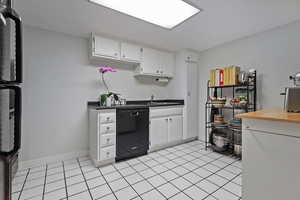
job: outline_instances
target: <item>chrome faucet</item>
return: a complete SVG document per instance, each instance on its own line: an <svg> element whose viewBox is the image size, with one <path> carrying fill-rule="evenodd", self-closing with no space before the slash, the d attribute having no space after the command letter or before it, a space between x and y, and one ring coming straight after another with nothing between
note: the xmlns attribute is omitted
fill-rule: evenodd
<svg viewBox="0 0 300 200"><path fill-rule="evenodd" d="M154 95L152 93L151 97L151 101L155 100L154 99Z"/></svg>

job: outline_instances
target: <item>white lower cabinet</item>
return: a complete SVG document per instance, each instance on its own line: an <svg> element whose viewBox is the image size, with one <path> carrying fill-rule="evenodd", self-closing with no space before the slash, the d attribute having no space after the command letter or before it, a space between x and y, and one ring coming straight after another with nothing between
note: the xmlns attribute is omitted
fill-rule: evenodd
<svg viewBox="0 0 300 200"><path fill-rule="evenodd" d="M169 118L168 129L168 142L174 142L179 141L183 139L183 116L179 116L181 115L177 116L172 116Z"/></svg>
<svg viewBox="0 0 300 200"><path fill-rule="evenodd" d="M167 117L163 117L161 118L157 118L151 119L150 128L150 146L153 147L165 144L168 142L168 119Z"/></svg>
<svg viewBox="0 0 300 200"><path fill-rule="evenodd" d="M115 162L116 150L116 109L108 110L100 110L90 109L89 112L89 138L90 156L96 166L104 165Z"/></svg>
<svg viewBox="0 0 300 200"><path fill-rule="evenodd" d="M179 107L156 108L151 108L150 111L150 137L149 135L150 143L150 150L157 150L183 141L183 107L181 106Z"/></svg>
<svg viewBox="0 0 300 200"><path fill-rule="evenodd" d="M300 128L300 124L274 121L247 119L243 119L243 174L243 195L243 200L291 200L300 198L300 192L299 188L300 182L299 168L300 164L300 159L299 155L300 151L300 137L299 132Z"/></svg>

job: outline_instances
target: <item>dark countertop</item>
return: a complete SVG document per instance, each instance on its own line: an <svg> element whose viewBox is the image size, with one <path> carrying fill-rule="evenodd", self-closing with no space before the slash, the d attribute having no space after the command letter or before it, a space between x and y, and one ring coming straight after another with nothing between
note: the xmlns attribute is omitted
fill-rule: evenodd
<svg viewBox="0 0 300 200"><path fill-rule="evenodd" d="M132 101L127 101L127 104L125 105L117 105L108 107L99 105L99 102L93 101L95 102L88 102L88 108L91 109L101 110L108 109L124 109L133 108L131 109L140 108L161 107L166 106L173 106L184 105L184 100L174 99L167 99L165 100L157 100L149 101L151 100Z"/></svg>

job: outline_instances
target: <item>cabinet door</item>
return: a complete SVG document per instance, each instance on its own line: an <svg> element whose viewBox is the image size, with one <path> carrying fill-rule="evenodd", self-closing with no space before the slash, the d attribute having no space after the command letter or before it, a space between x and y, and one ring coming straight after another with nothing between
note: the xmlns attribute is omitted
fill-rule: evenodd
<svg viewBox="0 0 300 200"><path fill-rule="evenodd" d="M120 57L120 47L119 42L111 39L105 38L98 36L94 36L94 54L97 56L111 58L115 59L119 59Z"/></svg>
<svg viewBox="0 0 300 200"><path fill-rule="evenodd" d="M187 119L187 130L186 134L185 139L197 137L198 135L198 123L199 125L198 118L198 102L199 97L198 88L198 67L196 63L188 63L187 66L187 97L186 101Z"/></svg>
<svg viewBox="0 0 300 200"><path fill-rule="evenodd" d="M151 119L150 128L150 147L153 147L161 145L167 144L168 140L168 119L167 117L163 117L161 118L157 118Z"/></svg>
<svg viewBox="0 0 300 200"><path fill-rule="evenodd" d="M181 141L183 138L183 116L179 115L177 116L173 116L169 117L168 132L168 142L172 142Z"/></svg>
<svg viewBox="0 0 300 200"><path fill-rule="evenodd" d="M162 64L161 65L161 73L163 76L172 77L174 76L175 62L175 58L174 54L166 52L162 52L161 55L161 59L160 59Z"/></svg>
<svg viewBox="0 0 300 200"><path fill-rule="evenodd" d="M121 43L121 60L127 61L129 62L140 63L141 59L141 47L140 47L136 45L125 43Z"/></svg>
<svg viewBox="0 0 300 200"><path fill-rule="evenodd" d="M159 62L160 63L159 59L159 55L158 51L153 49L147 48L143 48L142 53L141 71L142 74L158 75L159 77L160 73L160 69L161 69Z"/></svg>
<svg viewBox="0 0 300 200"><path fill-rule="evenodd" d="M243 130L243 164L243 176L243 200L250 200L259 199L268 200L299 199L300 193L299 187L300 183L299 173L300 159L299 154L300 138L274 134L270 132L251 130ZM296 132L300 131L295 130Z"/></svg>

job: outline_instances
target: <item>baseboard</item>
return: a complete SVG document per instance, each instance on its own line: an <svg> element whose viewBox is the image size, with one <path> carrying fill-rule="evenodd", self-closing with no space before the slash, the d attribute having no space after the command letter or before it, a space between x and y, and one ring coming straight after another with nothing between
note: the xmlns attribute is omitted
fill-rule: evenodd
<svg viewBox="0 0 300 200"><path fill-rule="evenodd" d="M81 151L77 152L73 152L64 154L60 154L52 156L44 157L38 159L23 161L19 161L19 169L24 169L31 168L42 165L47 165L45 164L50 163L57 162L70 159L79 157L86 156L88 155L88 151Z"/></svg>

